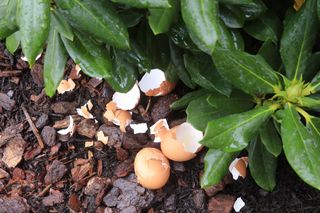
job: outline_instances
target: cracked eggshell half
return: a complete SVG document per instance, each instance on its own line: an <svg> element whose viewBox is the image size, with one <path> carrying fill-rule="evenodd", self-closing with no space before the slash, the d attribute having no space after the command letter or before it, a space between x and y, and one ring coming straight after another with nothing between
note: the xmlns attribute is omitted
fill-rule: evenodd
<svg viewBox="0 0 320 213"><path fill-rule="evenodd" d="M136 107L139 102L140 98L140 91L138 86L136 82L134 85L131 90L126 93L115 92L113 96L112 100L116 105L118 109L127 110L131 110Z"/></svg>
<svg viewBox="0 0 320 213"><path fill-rule="evenodd" d="M170 165L168 160L161 152L161 151L155 148L144 148L138 152L135 158L134 164L134 168L138 183L139 183L144 187L150 189L158 189L164 186L167 182L169 178L170 174Z"/></svg>
<svg viewBox="0 0 320 213"><path fill-rule="evenodd" d="M174 88L176 84L177 83L173 83L166 80L165 74L162 70L158 69L152 69L149 73L145 73L139 83L139 86L142 92L144 92L146 96L163 96L169 94Z"/></svg>
<svg viewBox="0 0 320 213"><path fill-rule="evenodd" d="M189 123L185 122L161 134L160 132L161 144L161 149L164 155L171 160L181 162L190 160L195 157L197 152L201 150L202 146L199 142L203 137L203 133L195 128Z"/></svg>
<svg viewBox="0 0 320 213"><path fill-rule="evenodd" d="M239 177L240 176L243 178L245 178L247 173L247 169L248 163L249 162L248 157L243 157L241 158L237 158L230 164L229 169L229 170L232 175L234 180L237 180Z"/></svg>

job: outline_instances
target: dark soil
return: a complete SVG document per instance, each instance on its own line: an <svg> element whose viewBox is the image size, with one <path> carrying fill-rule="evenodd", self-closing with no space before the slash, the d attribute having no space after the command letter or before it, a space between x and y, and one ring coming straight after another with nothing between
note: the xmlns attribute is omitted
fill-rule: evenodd
<svg viewBox="0 0 320 213"><path fill-rule="evenodd" d="M26 63L21 60L19 54L12 56L5 49L0 43L0 213L5 212L120 212L128 213L133 212L232 212L233 201L238 197L242 197L246 204L240 212L320 212L320 192L303 183L290 169L284 157L280 156L278 170L278 184L274 191L269 193L258 188L250 176L244 179L233 181L227 176L222 184L206 191L199 188L199 177L203 169L203 159L205 150L198 154L197 158L185 163L171 163L172 170L169 183L162 189L153 191L147 190L137 184L133 171L133 160L136 153L143 147L156 146L148 134L133 135L129 128L125 134L120 132L118 127L104 121L102 115L105 110L105 104L110 101L113 92L107 84L103 83L97 84L88 78L83 76L79 79L75 79L77 86L74 91L49 99L44 95L43 82L41 78L43 58L39 59L36 70L30 72ZM158 119L162 117L168 117L173 124L184 115L171 113L167 107L170 100L174 97L183 95L184 89L179 88L173 94L163 98L152 98L151 103L151 108L145 113L148 101L145 97L133 113L134 122L142 122L153 123L152 119ZM94 106L91 112L97 118L97 125L78 116L75 109L86 103L90 98ZM78 125L76 132L72 137L63 137L57 134L58 127L65 129L69 114L73 116L75 121ZM97 142L94 136L98 129L109 135L108 145ZM67 74L75 67L73 63L69 60ZM34 127L30 127L30 123L26 118L26 113L30 115ZM86 141L95 141L94 146L85 147ZM14 158L4 158L10 151L14 154ZM65 122L56 123L65 118ZM44 145L43 149L39 137ZM9 169L8 162L12 165Z"/></svg>

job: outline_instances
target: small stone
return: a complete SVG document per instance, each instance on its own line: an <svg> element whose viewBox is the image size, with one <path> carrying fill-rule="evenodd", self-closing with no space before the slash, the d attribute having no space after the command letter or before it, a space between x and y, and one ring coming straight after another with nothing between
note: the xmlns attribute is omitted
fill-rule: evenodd
<svg viewBox="0 0 320 213"><path fill-rule="evenodd" d="M23 155L26 144L26 143L21 137L12 138L5 148L2 160L7 166L7 167L12 168L16 167L18 163L22 160Z"/></svg>
<svg viewBox="0 0 320 213"><path fill-rule="evenodd" d="M100 177L92 177L88 182L86 187L85 188L84 193L87 195L93 196L98 194L98 193L106 188L110 183L110 181L104 178Z"/></svg>
<svg viewBox="0 0 320 213"><path fill-rule="evenodd" d="M42 131L41 134L42 137L45 144L51 147L52 146L54 146L56 142L56 131L53 127L47 126L45 126Z"/></svg>
<svg viewBox="0 0 320 213"><path fill-rule="evenodd" d="M217 195L209 200L208 205L208 211L211 213L229 213L232 211L233 205L235 201L235 197L230 195L220 194Z"/></svg>
<svg viewBox="0 0 320 213"><path fill-rule="evenodd" d="M89 138L93 138L95 136L97 128L97 125L93 119L84 119L77 125L76 130L79 135L84 136Z"/></svg>
<svg viewBox="0 0 320 213"><path fill-rule="evenodd" d="M64 176L67 171L67 167L61 162L58 160L54 160L51 165L50 165L46 175L44 179L46 184L51 184L56 182L60 180Z"/></svg>

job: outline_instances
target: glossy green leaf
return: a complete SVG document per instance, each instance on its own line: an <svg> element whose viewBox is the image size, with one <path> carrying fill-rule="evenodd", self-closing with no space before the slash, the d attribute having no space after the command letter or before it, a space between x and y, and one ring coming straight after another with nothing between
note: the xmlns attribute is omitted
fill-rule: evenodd
<svg viewBox="0 0 320 213"><path fill-rule="evenodd" d="M245 148L251 140L255 137L258 132L261 125L270 117L272 113L276 110L277 106L273 105L271 106L262 106L247 112L236 114L229 115L225 117L219 118L209 122L203 139L199 142L209 148L220 149L224 151L229 152L239 151Z"/></svg>
<svg viewBox="0 0 320 213"><path fill-rule="evenodd" d="M306 69L303 75L303 79L307 82L312 80L315 75L316 75L319 70L320 72L320 52L315 52L308 58L307 65Z"/></svg>
<svg viewBox="0 0 320 213"><path fill-rule="evenodd" d="M276 185L276 174L277 162L277 158L270 153L269 152L264 145L259 139L254 139L250 144L248 150L249 155L248 156L250 160L249 166L250 172L251 175L257 184L262 188L268 191L272 191Z"/></svg>
<svg viewBox="0 0 320 213"><path fill-rule="evenodd" d="M269 39L263 43L258 52L258 55L262 56L265 60L274 70L278 70L281 65L281 60L279 51L275 44Z"/></svg>
<svg viewBox="0 0 320 213"><path fill-rule="evenodd" d="M204 173L202 177L201 178L201 183L200 183L202 188L205 188L219 183L227 173L228 172L228 168L230 164L234 159L237 155L239 153L228 153L215 149L209 149L206 154L205 158L204 159Z"/></svg>
<svg viewBox="0 0 320 213"><path fill-rule="evenodd" d="M229 29L222 21L218 21L218 24L220 33L220 37L217 45L225 49L243 49L243 41L241 35L235 33L238 32L231 29Z"/></svg>
<svg viewBox="0 0 320 213"><path fill-rule="evenodd" d="M20 44L20 31L17 31L6 38L6 47L12 55L13 53L14 55L14 53L18 48Z"/></svg>
<svg viewBox="0 0 320 213"><path fill-rule="evenodd" d="M44 45L47 39L49 31L50 25L50 0L19 0L19 7L17 16L21 37L21 42L22 50L30 65L33 66L35 62L37 55L41 52Z"/></svg>
<svg viewBox="0 0 320 213"><path fill-rule="evenodd" d="M181 11L183 19L186 24L188 30L192 40L201 50L211 55L215 47L219 35L217 22L218 18L218 14L217 11L218 7L217 0L181 0Z"/></svg>
<svg viewBox="0 0 320 213"><path fill-rule="evenodd" d="M222 76L227 80L231 82L234 86L243 91L250 94L256 94L273 93L279 83L278 77L276 73L266 62L261 56L257 55L251 55L247 53L241 51L235 50L229 50L217 48L213 55L213 59L217 69Z"/></svg>
<svg viewBox="0 0 320 213"><path fill-rule="evenodd" d="M119 15L125 24L128 28L136 26L141 20L144 15L142 12L133 10L131 7L130 9L119 11Z"/></svg>
<svg viewBox="0 0 320 213"><path fill-rule="evenodd" d="M205 54L185 54L184 56L184 60L185 66L191 77L192 81L206 89L213 91L217 91L224 95L229 96L232 90L230 84L227 83L220 75L215 69L214 65L210 57Z"/></svg>
<svg viewBox="0 0 320 213"><path fill-rule="evenodd" d="M320 159L319 157L320 153L319 138L311 132L301 123L299 115L294 106L293 107L291 104L286 106L285 111L285 116L282 121L281 132L282 139L284 152L289 163L298 175L303 180L310 185L320 190L320 166L319 168Z"/></svg>
<svg viewBox="0 0 320 213"><path fill-rule="evenodd" d="M244 5L249 4L253 2L253 0L219 0L219 3L234 5Z"/></svg>
<svg viewBox="0 0 320 213"><path fill-rule="evenodd" d="M109 55L105 47L98 44L87 36L79 32L75 33L74 41L72 41L62 36L62 41L70 56L76 64L79 64L84 73L91 77L95 77L106 78L110 77L110 73L112 68L112 63Z"/></svg>
<svg viewBox="0 0 320 213"><path fill-rule="evenodd" d="M135 66L127 61L127 59L124 54L122 54L117 50L113 49L112 54L112 59L113 63L112 67L112 71L109 77L105 78L106 80L111 86L114 90L120 92L124 93L129 91L133 86L136 82L136 70Z"/></svg>
<svg viewBox="0 0 320 213"><path fill-rule="evenodd" d="M237 96L233 96L229 98L218 93L212 93L212 92L208 95L202 96L191 101L188 106L186 110L187 117L187 121L193 125L197 129L204 132L207 126L207 123L212 120L231 114L238 113L245 111L251 108L254 104L247 99L243 99Z"/></svg>
<svg viewBox="0 0 320 213"><path fill-rule="evenodd" d="M66 18L68 19L70 24L76 29L87 33L111 45L121 49L128 49L130 46L129 42L129 38L126 26L121 19L110 3L106 1L94 0L57 0L55 1L59 8L59 12Z"/></svg>
<svg viewBox="0 0 320 213"><path fill-rule="evenodd" d="M168 8L171 6L169 2L169 0L111 0L112 2L125 4L133 7L142 8Z"/></svg>
<svg viewBox="0 0 320 213"><path fill-rule="evenodd" d="M6 1L1 1L0 4L0 39L3 39L17 31L18 29L16 22L16 15L17 1L15 0L8 0Z"/></svg>
<svg viewBox="0 0 320 213"><path fill-rule="evenodd" d="M306 126L309 131L316 137L319 142L320 138L320 118L316 117L310 116L310 119L307 121Z"/></svg>
<svg viewBox="0 0 320 213"><path fill-rule="evenodd" d="M200 51L196 45L193 42L190 37L186 28L184 24L178 23L180 24L175 25L170 29L169 34L170 38L173 43L179 47L189 50L195 51L199 52Z"/></svg>
<svg viewBox="0 0 320 213"><path fill-rule="evenodd" d="M171 42L169 43L170 49L170 57L173 64L175 65L177 74L180 80L187 86L194 89L195 85L191 80L191 78L189 74L184 65L182 54L179 48L174 45L173 42Z"/></svg>
<svg viewBox="0 0 320 213"><path fill-rule="evenodd" d="M244 50L245 46L243 38L239 31L236 29L230 29L231 34L234 42L235 48L240 50Z"/></svg>
<svg viewBox="0 0 320 213"><path fill-rule="evenodd" d="M262 15L257 19L246 23L244 30L250 35L258 40L265 41L269 39L271 39L276 45L280 36L282 28L280 19L272 12L268 11Z"/></svg>
<svg viewBox="0 0 320 213"><path fill-rule="evenodd" d="M280 46L280 51L282 60L284 64L286 70L286 74L289 79L299 79L304 72L305 72L309 56L311 55L312 48L318 31L318 20L316 12L316 0L308 0L304 5L298 12L293 15L288 17L285 21L284 30L281 41Z"/></svg>
<svg viewBox="0 0 320 213"><path fill-rule="evenodd" d="M73 40L74 35L72 30L70 26L66 20L62 18L62 15L57 10L53 10L52 12L51 10L51 23L55 26L56 29L60 34L61 35L69 39L69 40Z"/></svg>
<svg viewBox="0 0 320 213"><path fill-rule="evenodd" d="M267 151L276 157L279 156L282 150L282 143L279 135L278 134L276 129L272 120L269 120L268 123L267 123L261 127L259 131L260 135L260 139L261 141L264 145Z"/></svg>
<svg viewBox="0 0 320 213"><path fill-rule="evenodd" d="M164 33L168 31L172 23L176 17L179 10L179 0L169 0L169 2L171 6L170 8L153 8L149 9L150 14L148 18L148 22L150 27L155 35L162 33Z"/></svg>
<svg viewBox="0 0 320 213"><path fill-rule="evenodd" d="M185 95L184 96L173 103L170 105L171 109L176 110L182 109L188 106L189 103L197 98L204 96L205 96L210 93L209 91L204 89L200 89L200 90L190 92Z"/></svg>
<svg viewBox="0 0 320 213"><path fill-rule="evenodd" d="M312 91L312 93L316 93L316 92L320 91L320 72L318 72L313 78L311 82L311 86L310 84Z"/></svg>
<svg viewBox="0 0 320 213"><path fill-rule="evenodd" d="M63 78L66 63L67 59L67 53L63 45L60 35L57 30L54 22L51 22L51 27L49 35L48 43L45 56L44 67L44 74L43 72L44 77L45 93L50 97L54 96L56 90L59 85L60 82Z"/></svg>
<svg viewBox="0 0 320 213"><path fill-rule="evenodd" d="M176 82L180 79L179 78L177 74L177 69L175 65L171 62L169 62L169 64L165 71L163 72L165 72L165 76L168 81L171 82Z"/></svg>
<svg viewBox="0 0 320 213"><path fill-rule="evenodd" d="M221 5L219 8L220 17L226 25L227 26L231 28L242 28L244 24L245 20L245 16L242 10L238 10L240 9L236 6L230 5L224 5L226 6Z"/></svg>
<svg viewBox="0 0 320 213"><path fill-rule="evenodd" d="M240 5L240 7L244 13L246 18L246 19L251 20L255 19L261 16L267 9L266 5L264 4L262 0L252 0L250 3L242 5Z"/></svg>

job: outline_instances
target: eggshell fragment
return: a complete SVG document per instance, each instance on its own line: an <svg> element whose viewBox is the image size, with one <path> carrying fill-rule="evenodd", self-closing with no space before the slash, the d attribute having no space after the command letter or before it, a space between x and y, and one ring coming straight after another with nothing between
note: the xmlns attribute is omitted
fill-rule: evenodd
<svg viewBox="0 0 320 213"><path fill-rule="evenodd" d="M87 103L79 108L76 109L76 110L78 114L79 115L85 118L91 119L95 117L89 112L92 109L93 105L90 99Z"/></svg>
<svg viewBox="0 0 320 213"><path fill-rule="evenodd" d="M150 134L154 134L155 136L154 142L161 142L160 133L165 131L168 130L169 130L169 126L166 119L161 119L159 120L155 123L155 124L150 127Z"/></svg>
<svg viewBox="0 0 320 213"><path fill-rule="evenodd" d="M185 122L167 131L160 133L161 143L161 149L164 155L168 158L175 161L181 162L189 160L196 156L196 152L200 150L202 146L199 142L203 137L203 133L195 128L189 123Z"/></svg>
<svg viewBox="0 0 320 213"><path fill-rule="evenodd" d="M233 206L233 207L236 212L240 212L241 209L245 206L245 202L243 201L241 197L238 197L235 202Z"/></svg>
<svg viewBox="0 0 320 213"><path fill-rule="evenodd" d="M65 92L72 91L75 87L76 86L73 80L69 78L68 80L61 80L61 81L57 89L59 95L60 94L64 94Z"/></svg>
<svg viewBox="0 0 320 213"><path fill-rule="evenodd" d="M158 189L164 186L167 182L169 178L170 174L170 165L168 159L162 154L160 150L153 148L144 148L138 152L135 158L134 164L134 168L138 183L139 183L146 188L151 189Z"/></svg>
<svg viewBox="0 0 320 213"><path fill-rule="evenodd" d="M72 136L74 132L75 128L74 120L73 120L72 116L69 116L69 124L67 128L66 129L62 129L58 131L58 134L62 135L66 135L70 133L70 136Z"/></svg>
<svg viewBox="0 0 320 213"><path fill-rule="evenodd" d="M125 93L115 92L113 96L112 100L116 105L118 109L126 110L130 110L136 107L136 106L139 102L140 98L140 92L139 88L137 84L135 84L129 92Z"/></svg>
<svg viewBox="0 0 320 213"><path fill-rule="evenodd" d="M149 73L145 73L139 83L139 86L142 92L143 92L148 96L163 96L169 94L174 88L176 84L177 83L173 83L166 80L165 74L162 70L158 69L152 69Z"/></svg>
<svg viewBox="0 0 320 213"><path fill-rule="evenodd" d="M107 145L108 141L108 136L105 136L103 132L104 131L98 131L96 136L98 141L100 141L105 145Z"/></svg>
<svg viewBox="0 0 320 213"><path fill-rule="evenodd" d="M237 158L230 164L229 169L229 170L232 175L234 180L237 180L239 177L240 176L243 178L245 178L247 173L248 159L248 157L243 157L241 158Z"/></svg>
<svg viewBox="0 0 320 213"><path fill-rule="evenodd" d="M141 123L139 124L130 124L130 127L134 130L134 134L145 133L148 129L148 127L146 123Z"/></svg>

